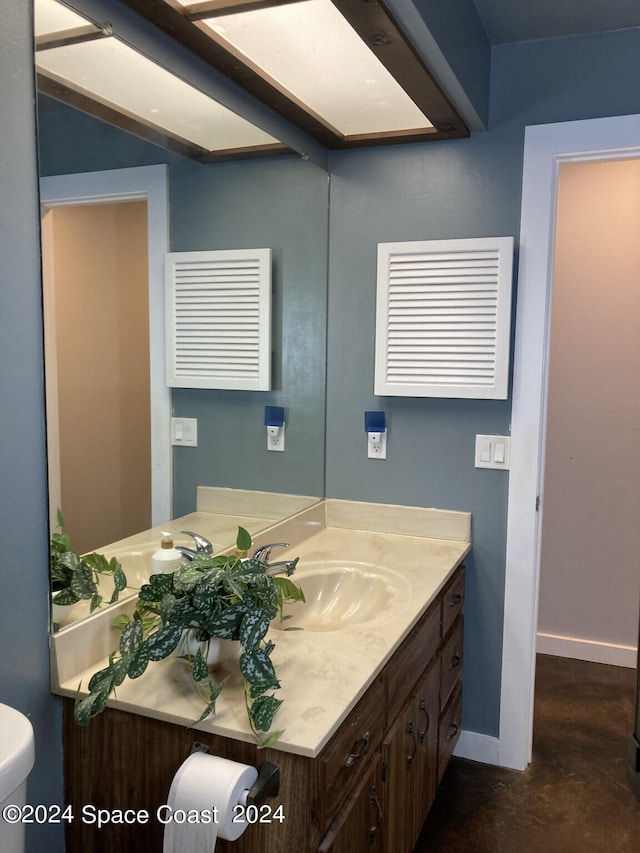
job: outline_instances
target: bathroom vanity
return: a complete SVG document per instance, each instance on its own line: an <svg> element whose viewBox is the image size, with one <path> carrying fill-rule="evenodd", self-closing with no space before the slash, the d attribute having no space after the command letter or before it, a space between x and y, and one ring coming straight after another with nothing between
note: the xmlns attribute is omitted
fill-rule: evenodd
<svg viewBox="0 0 640 853"><path fill-rule="evenodd" d="M76 818L67 827L67 851L158 853L162 848L163 827L156 819L156 809L166 801L171 779L197 741L213 754L258 767L266 760L280 765L280 794L265 801L256 821L235 843L218 839L216 850L243 853L362 853L366 851L411 852L460 733L462 688L464 575L463 558L469 550L470 517L466 514L328 500L263 533L254 544L288 540L291 554L301 556L295 579L301 585L320 571L335 570L338 565L368 567L387 579L389 593L373 616L321 630L272 630L283 704L274 724L285 732L274 747L258 751L246 724L240 682L232 677L220 698L215 716L192 727L202 708L183 662L173 658L156 663L137 682L124 682L107 710L84 729L74 725L72 695L116 646L109 625L114 613L98 615L52 637L53 690L64 695L65 794ZM100 827L80 817L87 804L119 816L119 810L149 813L149 820Z"/></svg>

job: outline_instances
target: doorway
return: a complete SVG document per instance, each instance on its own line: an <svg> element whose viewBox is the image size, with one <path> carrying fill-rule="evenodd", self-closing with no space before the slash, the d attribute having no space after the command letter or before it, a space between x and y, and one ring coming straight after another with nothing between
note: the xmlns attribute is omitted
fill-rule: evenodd
<svg viewBox="0 0 640 853"><path fill-rule="evenodd" d="M171 455L170 432L171 398L165 379L164 354L164 259L169 247L167 167L163 165L49 177L41 178L40 188L43 213L48 210L57 211L68 206L142 203L146 208L146 254L148 265L147 283L148 315L148 362L151 503L151 525L158 525L171 518ZM90 275L110 249L108 241L102 240L91 262ZM59 504L53 505L53 514L50 522L55 526L55 509ZM83 475L89 480L91 472L84 469ZM55 446L47 448L49 453L55 452ZM57 402L57 395L53 395L52 406Z"/></svg>
<svg viewBox="0 0 640 853"><path fill-rule="evenodd" d="M640 396L637 392L640 363L640 285L636 277L640 264L640 158L560 163L550 333L545 466L544 471L545 514L542 529L537 651L551 655L635 668L640 582L635 561L640 547L637 488L640 481L640 457L636 451L640 433Z"/></svg>
<svg viewBox="0 0 640 853"><path fill-rule="evenodd" d="M498 765L524 770L531 760L536 637L537 632L541 522L545 507L543 484L548 368L550 301L553 266L558 173L561 162L640 158L640 116L636 115L527 127L525 135L522 207L512 402L512 442L508 505L500 728L495 750Z"/></svg>
<svg viewBox="0 0 640 853"><path fill-rule="evenodd" d="M81 553L95 550L151 526L151 484L147 206L144 200L45 208L42 230L47 396L47 421L51 519L61 507L76 550Z"/></svg>

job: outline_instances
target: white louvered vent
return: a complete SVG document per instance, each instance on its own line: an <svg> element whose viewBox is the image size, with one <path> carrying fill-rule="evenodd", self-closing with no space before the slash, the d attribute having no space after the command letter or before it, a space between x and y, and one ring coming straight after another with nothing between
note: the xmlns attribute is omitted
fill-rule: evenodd
<svg viewBox="0 0 640 853"><path fill-rule="evenodd" d="M271 249L246 250L169 253L166 260L167 324L167 384L172 387L220 389L270 390L271 334Z"/></svg>
<svg viewBox="0 0 640 853"><path fill-rule="evenodd" d="M507 395L513 252L513 237L428 241L378 244L375 391L377 395L505 399Z"/></svg>

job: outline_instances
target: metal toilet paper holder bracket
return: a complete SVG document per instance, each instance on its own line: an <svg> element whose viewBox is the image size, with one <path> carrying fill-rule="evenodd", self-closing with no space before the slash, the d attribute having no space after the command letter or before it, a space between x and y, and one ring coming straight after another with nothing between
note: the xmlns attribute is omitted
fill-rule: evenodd
<svg viewBox="0 0 640 853"><path fill-rule="evenodd" d="M268 798L278 796L280 787L280 766L272 762L265 761L260 766L256 780L248 792L246 803L248 805L256 805ZM191 747L190 754L198 752L208 753L209 749L206 745L200 742L194 742Z"/></svg>
<svg viewBox="0 0 640 853"><path fill-rule="evenodd" d="M256 805L268 798L278 796L280 788L280 768L277 764L265 761L261 765L258 770L258 776L248 793L247 798L247 805Z"/></svg>

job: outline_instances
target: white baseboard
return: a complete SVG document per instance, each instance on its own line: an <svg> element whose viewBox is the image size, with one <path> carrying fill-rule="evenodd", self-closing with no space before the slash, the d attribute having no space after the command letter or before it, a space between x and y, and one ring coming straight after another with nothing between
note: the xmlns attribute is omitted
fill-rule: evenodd
<svg viewBox="0 0 640 853"><path fill-rule="evenodd" d="M499 740L498 738L470 731L462 730L454 751L454 756L482 763L496 765L498 764L499 748Z"/></svg>
<svg viewBox="0 0 640 853"><path fill-rule="evenodd" d="M550 655L631 668L637 668L637 647L620 645L537 632L537 652Z"/></svg>

